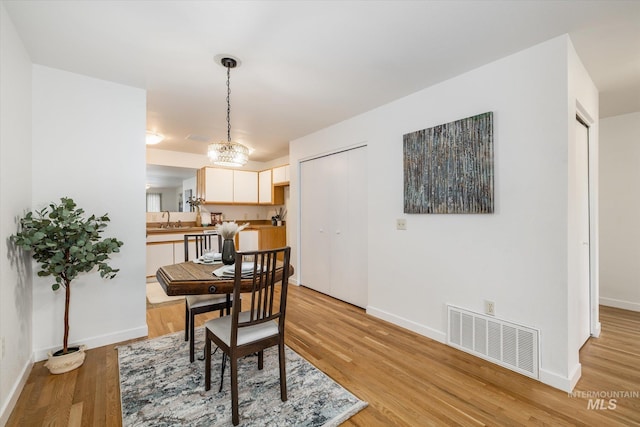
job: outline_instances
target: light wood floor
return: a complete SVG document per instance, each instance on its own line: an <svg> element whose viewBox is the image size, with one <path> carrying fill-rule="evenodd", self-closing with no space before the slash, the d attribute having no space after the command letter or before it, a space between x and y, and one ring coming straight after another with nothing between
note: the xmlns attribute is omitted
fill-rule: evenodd
<svg viewBox="0 0 640 427"><path fill-rule="evenodd" d="M513 425L546 425L625 426L640 425L640 398L617 398L615 409L588 409L588 398L574 397L533 380L367 315L360 309L302 287L291 286L287 319L287 344L358 397L368 402L369 406L346 422L346 426ZM35 365L7 426L121 426L116 345L89 350L83 367L65 375L49 375L41 362ZM602 333L600 338L589 340L580 353L583 372L575 391L594 392L629 391L640 393L640 314L601 306ZM148 308L149 337L154 337L183 329L184 307L179 303ZM215 315L200 315L200 323Z"/></svg>

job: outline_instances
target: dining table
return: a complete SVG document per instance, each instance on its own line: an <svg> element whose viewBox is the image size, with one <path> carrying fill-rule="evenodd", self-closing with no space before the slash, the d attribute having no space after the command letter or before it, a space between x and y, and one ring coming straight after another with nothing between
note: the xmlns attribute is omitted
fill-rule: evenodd
<svg viewBox="0 0 640 427"><path fill-rule="evenodd" d="M156 273L156 278L168 296L191 295L222 294L229 294L233 293L234 283L235 279L232 277L218 277L212 273L225 265L221 263L208 264L190 261L180 263L163 266L158 269ZM241 280L241 292L250 292L253 282L252 278L246 278ZM278 261L276 265L276 280L282 280L283 263ZM295 269L290 264L289 269L289 276L293 275Z"/></svg>

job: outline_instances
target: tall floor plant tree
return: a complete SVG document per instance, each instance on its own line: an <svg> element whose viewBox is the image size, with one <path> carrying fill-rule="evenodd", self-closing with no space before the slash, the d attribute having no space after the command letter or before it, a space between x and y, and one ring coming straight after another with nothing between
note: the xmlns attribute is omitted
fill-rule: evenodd
<svg viewBox="0 0 640 427"><path fill-rule="evenodd" d="M11 239L19 247L32 253L33 258L40 264L37 276L53 276L56 282L51 285L54 292L62 286L65 290L64 335L62 352L56 352L56 355L69 353L68 341L69 331L69 313L72 281L81 273L92 271L96 266L102 278L113 279L118 271L107 264L111 253L118 252L123 242L113 238L102 238L102 234L110 220L106 213L98 218L94 215L86 218L84 209L78 208L72 198L61 198L61 204L53 203L39 211L29 212L20 220L20 229Z"/></svg>

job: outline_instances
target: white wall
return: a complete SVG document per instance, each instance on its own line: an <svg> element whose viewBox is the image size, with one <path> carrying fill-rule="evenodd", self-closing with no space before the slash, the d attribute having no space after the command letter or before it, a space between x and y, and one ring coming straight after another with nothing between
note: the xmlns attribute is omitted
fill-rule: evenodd
<svg viewBox="0 0 640 427"><path fill-rule="evenodd" d="M145 308L145 128L146 118L145 91L46 67L33 65L33 207L40 208L65 196L71 197L89 214L109 214L111 221L103 236L118 238L124 242L121 252L113 255L110 265L121 270L114 280L104 280L95 272L79 276L72 284L69 343L85 343L90 348L147 335ZM36 359L44 358L47 351L58 348L62 345L64 293L51 291L51 278L34 277L33 296L33 345Z"/></svg>
<svg viewBox="0 0 640 427"><path fill-rule="evenodd" d="M600 226L600 302L604 305L636 311L640 311L640 150L640 112L602 119L600 126Z"/></svg>
<svg viewBox="0 0 640 427"><path fill-rule="evenodd" d="M5 424L26 380L32 364L32 280L30 258L21 252L15 252L8 243L9 236L18 232L18 218L31 207L31 79L31 61L5 9L5 5L0 3L0 97L0 242L0 327L0 351L4 350L4 354L0 354L0 426Z"/></svg>
<svg viewBox="0 0 640 427"><path fill-rule="evenodd" d="M292 142L290 146L291 174L291 198L288 227L289 241L294 248L294 264L299 272L298 247L298 211L299 199L298 176L300 160L363 143L368 145L369 162L368 169L369 313L441 341L446 339L446 304L453 304L483 313L485 299L494 301L497 317L541 329L541 381L563 389L572 388L574 367L568 367L569 354L567 309L568 303L568 179L567 175L569 87L568 52L573 49L567 36L561 36ZM403 215L402 134L486 112L494 111L495 213L490 215ZM395 230L395 218L407 218L407 231Z"/></svg>
<svg viewBox="0 0 640 427"><path fill-rule="evenodd" d="M574 49L571 42L567 37L568 43L567 59L568 69L568 101L566 105L567 137L567 171L568 177L567 210L567 296L566 301L567 341L567 359L566 363L571 390L581 376L581 366L579 362L579 349L584 343L580 337L580 295L586 293L591 297L590 331L592 335L599 336L600 330L598 296L599 235L598 230L599 215L598 204L598 186L599 102L598 91ZM589 214L590 236L590 289L582 289L585 284L579 281L580 257L583 243L579 229L581 213L578 208L580 204L577 180L584 178L577 176L577 157L575 152L576 130L575 124L577 115L589 126L589 188L590 210Z"/></svg>

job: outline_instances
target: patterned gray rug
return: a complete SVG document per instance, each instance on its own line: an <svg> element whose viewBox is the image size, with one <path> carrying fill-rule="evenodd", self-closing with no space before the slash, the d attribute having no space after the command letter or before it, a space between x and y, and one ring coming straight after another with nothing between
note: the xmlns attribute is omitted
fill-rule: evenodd
<svg viewBox="0 0 640 427"><path fill-rule="evenodd" d="M213 355L212 366L212 389L207 393L204 389L204 361L196 360L189 364L188 345L184 340L184 332L179 332L161 337L118 347L123 426L231 426L231 406L229 364L226 370L223 390L218 394L221 363L222 356L220 350ZM249 356L239 361L239 404L240 426L336 426L366 407L367 403L358 399L287 346L286 358L288 402L280 401L277 347L265 350L263 371L257 370L257 356ZM204 331L200 327L196 332L196 349L203 349Z"/></svg>

